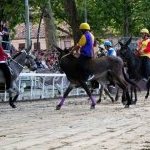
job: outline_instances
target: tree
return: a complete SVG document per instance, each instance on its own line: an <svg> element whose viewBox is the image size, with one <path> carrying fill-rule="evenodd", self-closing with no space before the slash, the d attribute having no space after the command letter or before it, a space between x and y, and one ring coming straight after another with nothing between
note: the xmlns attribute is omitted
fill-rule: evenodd
<svg viewBox="0 0 150 150"><path fill-rule="evenodd" d="M45 30L46 46L48 50L49 50L53 49L53 45L57 45L56 36L56 30L54 22L53 14L51 6L51 4L50 0L48 0L45 6L44 15L43 13L44 17L43 19L44 19L45 26Z"/></svg>
<svg viewBox="0 0 150 150"><path fill-rule="evenodd" d="M128 35L132 33L134 35L138 35L140 29L144 27L150 29L150 18L149 14L150 12L149 8L150 2L149 0L113 0L109 1L103 0L86 0L87 18L92 30L96 36L100 36L104 37L108 35ZM84 12L85 8L83 0L51 0L50 2L54 16L56 25L63 21L67 22L70 26L70 32L73 36L76 44L78 38L80 34L78 28L79 24L84 21ZM10 0L4 0L0 2L0 16L2 20L9 20L12 30L15 25L19 23L24 22L24 5L23 1L17 0L14 1ZM30 5L34 13L33 16L33 21L39 21L40 15L39 11L42 7L44 2L47 2L47 0L30 0Z"/></svg>

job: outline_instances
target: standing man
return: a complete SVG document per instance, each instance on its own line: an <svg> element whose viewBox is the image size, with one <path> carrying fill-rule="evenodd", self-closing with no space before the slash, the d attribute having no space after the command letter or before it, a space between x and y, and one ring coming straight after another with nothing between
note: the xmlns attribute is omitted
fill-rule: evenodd
<svg viewBox="0 0 150 150"><path fill-rule="evenodd" d="M74 47L72 51L77 51L75 52L79 53L79 68L84 75L83 75L84 77L85 82L86 80L90 80L94 77L90 71L87 65L87 62L93 58L94 56L94 37L92 33L90 31L90 27L88 23L81 23L79 29L81 30L82 34L82 35L79 41L75 47Z"/></svg>
<svg viewBox="0 0 150 150"><path fill-rule="evenodd" d="M150 75L150 43L149 34L149 30L145 28L144 28L140 31L141 35L141 39L137 41L139 42L138 43L137 52L141 59L142 63L142 68L141 66L142 70L142 77L145 79L142 79L146 81L149 77Z"/></svg>
<svg viewBox="0 0 150 150"><path fill-rule="evenodd" d="M4 22L3 25L2 34L3 32L3 40L2 45L4 50L10 50L9 36L9 31L7 26L7 22Z"/></svg>

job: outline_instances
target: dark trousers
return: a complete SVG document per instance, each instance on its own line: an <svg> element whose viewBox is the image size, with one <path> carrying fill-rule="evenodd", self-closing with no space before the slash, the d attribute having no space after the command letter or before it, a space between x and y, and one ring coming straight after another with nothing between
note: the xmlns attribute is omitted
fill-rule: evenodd
<svg viewBox="0 0 150 150"><path fill-rule="evenodd" d="M89 75L93 75L92 74L89 67L87 65L88 63L91 59L91 57L88 57L81 55L80 56L78 59L79 65L79 69L83 76L83 79L86 81L88 79Z"/></svg>
<svg viewBox="0 0 150 150"><path fill-rule="evenodd" d="M9 89L11 85L11 75L10 70L7 63L0 63L0 69L3 73L5 78L6 84L6 89Z"/></svg>
<svg viewBox="0 0 150 150"><path fill-rule="evenodd" d="M141 65L142 71L142 76L147 79L148 79L148 78L150 75L150 58L146 56L142 56L141 58L142 62L142 67Z"/></svg>

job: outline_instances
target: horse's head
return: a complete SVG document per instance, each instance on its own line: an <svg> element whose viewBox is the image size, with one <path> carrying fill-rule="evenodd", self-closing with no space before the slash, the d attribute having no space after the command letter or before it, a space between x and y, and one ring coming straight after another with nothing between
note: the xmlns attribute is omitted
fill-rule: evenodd
<svg viewBox="0 0 150 150"><path fill-rule="evenodd" d="M27 66L29 69L29 70L33 71L37 70L37 67L34 56L30 55L30 53L32 46L32 40L29 46L30 47L26 47L28 48L22 51L21 52L23 56L24 54L25 60L24 58L25 61L23 65Z"/></svg>
<svg viewBox="0 0 150 150"><path fill-rule="evenodd" d="M37 70L37 67L34 56L28 54L26 57L25 64L31 71L33 71Z"/></svg>
<svg viewBox="0 0 150 150"><path fill-rule="evenodd" d="M70 64L73 65L75 61L73 60L76 59L70 52L71 52L72 48L73 47L62 49L56 46L54 46L58 52L58 58L60 69L61 74L63 71L64 73L66 69L68 72L68 68L64 68L67 67L65 66L69 64L70 66Z"/></svg>
<svg viewBox="0 0 150 150"><path fill-rule="evenodd" d="M131 59L132 53L132 52L130 48L129 47L130 41L131 43L132 38L130 38L124 45L121 41L117 42L119 43L121 47L119 51L118 49L118 55L125 61L127 61L130 57Z"/></svg>
<svg viewBox="0 0 150 150"><path fill-rule="evenodd" d="M54 46L58 52L59 53L58 56L58 60L60 60L60 59L71 51L72 47L68 48L62 49L56 46Z"/></svg>

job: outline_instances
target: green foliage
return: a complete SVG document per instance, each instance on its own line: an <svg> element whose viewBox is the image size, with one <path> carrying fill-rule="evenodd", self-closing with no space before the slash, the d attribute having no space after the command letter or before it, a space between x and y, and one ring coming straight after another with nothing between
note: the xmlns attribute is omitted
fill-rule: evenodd
<svg viewBox="0 0 150 150"><path fill-rule="evenodd" d="M123 35L126 31L126 24L128 29L129 34L136 35L134 36L138 35L140 29L144 27L150 29L150 23L149 25L150 19L150 10L149 8L150 4L150 0L86 0L87 17L88 21L88 22L91 26L92 30L95 34L97 36L101 36L103 37L109 35ZM24 22L25 11L24 0L1 0L0 3L0 19L3 20L8 20L10 24L11 28L12 28L17 24ZM66 13L64 9L64 0L51 0L52 7L54 15L55 18L57 23L61 23L59 22L65 21L69 23L67 14ZM29 0L29 2L32 12L32 21L34 22L38 22L41 14L42 9L47 1L48 0ZM80 22L84 22L85 4L85 0L75 0L78 13L78 19Z"/></svg>

